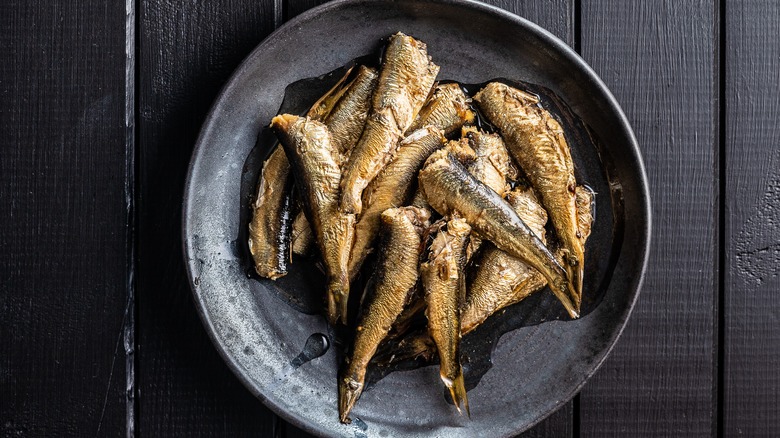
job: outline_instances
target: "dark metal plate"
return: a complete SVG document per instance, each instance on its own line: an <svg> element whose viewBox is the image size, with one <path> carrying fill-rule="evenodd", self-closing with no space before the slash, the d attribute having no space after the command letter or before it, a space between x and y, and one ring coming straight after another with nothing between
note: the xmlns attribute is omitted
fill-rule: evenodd
<svg viewBox="0 0 780 438"><path fill-rule="evenodd" d="M190 280L201 317L218 350L243 383L277 413L303 429L326 436L375 437L426 436L512 436L534 425L573 397L606 357L626 322L641 285L650 238L650 210L646 179L636 140L618 104L592 70L564 43L535 25L500 9L468 1L334 1L290 20L255 49L225 86L206 120L192 158L184 202L184 252ZM549 291L538 294L512 308L464 340L466 355L490 355L490 361L471 368L465 363L466 374L483 374L468 393L472 417L460 417L447 400L435 366L391 373L365 392L353 412L353 425L338 423L336 377L341 352L338 346L309 361L319 333L330 333L322 315L306 311L309 306L285 298L321 289L321 277L314 267L302 265L277 283L246 276L251 267L245 251L247 204L263 156L267 153L263 129L280 108L287 85L302 79L323 75L375 50L380 40L399 30L425 41L435 62L441 66L440 78L475 84L499 77L545 86L578 116L585 128L571 146L578 177L597 191L597 221L587 249L584 315L578 321L567 320Z"/></svg>

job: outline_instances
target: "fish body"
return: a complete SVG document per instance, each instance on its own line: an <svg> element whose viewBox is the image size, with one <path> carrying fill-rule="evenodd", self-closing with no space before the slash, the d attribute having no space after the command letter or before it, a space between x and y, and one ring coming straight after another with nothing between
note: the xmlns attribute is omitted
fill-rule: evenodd
<svg viewBox="0 0 780 438"><path fill-rule="evenodd" d="M412 197L417 184L417 174L428 156L443 145L444 139L442 132L436 128L429 126L413 133L403 140L395 157L369 185L365 191L363 203L365 207L357 223L355 241L350 262L350 278L354 278L374 243L379 227L381 213L389 208L406 205Z"/></svg>
<svg viewBox="0 0 780 438"><path fill-rule="evenodd" d="M291 188L293 180L290 175L290 166L283 148L276 148L264 163L257 186L257 192L252 207L252 218L249 224L249 249L254 261L255 270L260 276L274 280L287 274L290 257L290 238L293 209L292 192Z"/></svg>
<svg viewBox="0 0 780 438"><path fill-rule="evenodd" d="M422 107L429 93L439 69L429 58L425 44L401 33L392 36L385 52L376 90L373 94L371 108L360 138L348 160L341 183L342 191L340 205L343 212L350 214L359 214L362 210L362 195L363 191L395 154L403 134L407 130Z"/></svg>
<svg viewBox="0 0 780 438"><path fill-rule="evenodd" d="M579 316L572 300L574 289L568 279L565 271L553 255L520 218L510 205L494 191L476 179L453 157L445 150L435 152L429 157L419 175L420 184L428 201L435 210L444 216L454 213L464 218L481 238L490 240L499 248L516 257L525 261L544 275L556 296L574 319Z"/></svg>
<svg viewBox="0 0 780 438"><path fill-rule="evenodd" d="M496 134L486 133L475 127L463 127L460 143L467 145L469 150L473 151L473 158L466 162L466 169L476 178L495 192L503 198L509 188L507 178L516 178L517 172L512 163L503 141L500 136ZM470 239L466 254L466 261L470 260L482 244L482 239L474 235Z"/></svg>
<svg viewBox="0 0 780 438"><path fill-rule="evenodd" d="M346 90L330 111L323 121L331 133L331 140L334 146L340 152L342 162L346 163L348 157L361 135L367 118L371 102L371 97L378 81L378 75L375 69L360 65L357 69L354 79L346 86Z"/></svg>
<svg viewBox="0 0 780 438"><path fill-rule="evenodd" d="M290 159L297 187L302 199L303 210L315 234L328 279L328 318L333 325L338 321L346 323L349 288L348 261L354 238L355 215L341 213L338 208L339 183L341 175L338 159L338 152L332 145L327 127L322 123L306 118L285 114L273 118L271 125L284 148L286 154Z"/></svg>
<svg viewBox="0 0 780 438"><path fill-rule="evenodd" d="M429 212L414 207L386 209L381 216L382 237L380 257L374 272L367 286L367 305L361 315L356 329L353 347L339 379L339 412L340 420L345 423L349 422L349 413L362 392L367 368L379 345L385 338L412 295L419 277L418 261L423 248L422 236L423 231L429 224Z"/></svg>
<svg viewBox="0 0 780 438"><path fill-rule="evenodd" d="M310 229L305 229L308 225L305 220L301 222L297 217L293 222L292 215L295 207L293 185L294 179L290 171L290 164L282 147L277 145L263 166L258 180L255 199L252 205L252 217L250 221L248 245L255 265L255 269L260 276L274 280L287 274L288 268L292 255L291 251L296 252L295 244L291 242L294 236L305 237L311 235ZM347 90L345 84L351 73L351 68L339 81L310 108L308 115L312 120L322 120L329 115ZM301 241L298 247L299 251L306 249L300 245L305 242Z"/></svg>
<svg viewBox="0 0 780 438"><path fill-rule="evenodd" d="M469 105L469 99L461 88L457 83L448 83L435 86L432 94L425 103L412 124L406 131L410 133L429 125L434 126L442 130L445 135L449 135L467 123L472 123L475 119L475 114Z"/></svg>
<svg viewBox="0 0 780 438"><path fill-rule="evenodd" d="M464 127L461 134L467 141L475 155L473 161L467 165L467 169L473 176L503 197L509 189L507 179L516 179L517 172L512 163L503 141L498 134L486 133L474 127Z"/></svg>
<svg viewBox="0 0 780 438"><path fill-rule="evenodd" d="M492 82L473 97L489 121L499 129L512 155L526 174L531 184L549 215L557 236L562 245L564 267L574 287L571 298L578 310L581 301L584 263L584 248L581 242L577 224L574 167L569 148L560 125L550 114L540 106L538 97L498 82Z"/></svg>
<svg viewBox="0 0 780 438"><path fill-rule="evenodd" d="M460 304L465 291L465 276L463 271L464 253L471 228L462 217L447 221L446 228L440 228L431 244L428 260L420 265L422 284L425 292L426 310L429 335L438 349L440 361L440 377L449 391L456 408L461 412L461 404L469 411L460 358L459 348L461 335L460 330Z"/></svg>
<svg viewBox="0 0 780 438"><path fill-rule="evenodd" d="M545 287L547 282L544 276L524 262L492 246L484 250L479 266L468 289L468 298L462 310L462 333L466 334L474 329L495 312L522 300ZM541 240L545 240L544 227L547 220L547 213L541 206L531 190L518 188L508 194L507 199L510 204ZM583 246L589 235L593 219L591 207L594 193L579 185L576 190L577 216ZM563 255L559 249L555 253L557 258L562 259Z"/></svg>
<svg viewBox="0 0 780 438"><path fill-rule="evenodd" d="M519 289L532 291L547 285L544 277L536 270L524 262L491 245L483 251L473 279L469 286L466 302L462 309L462 334L470 332L496 311L508 305L515 296L515 291ZM530 189L517 188L507 195L507 200L522 220L542 242L546 242L545 229L547 214Z"/></svg>

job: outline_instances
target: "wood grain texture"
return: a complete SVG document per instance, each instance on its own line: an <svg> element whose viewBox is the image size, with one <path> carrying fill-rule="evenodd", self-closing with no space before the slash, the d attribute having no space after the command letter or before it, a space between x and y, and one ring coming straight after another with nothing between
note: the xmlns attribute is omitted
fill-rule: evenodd
<svg viewBox="0 0 780 438"><path fill-rule="evenodd" d="M777 91L780 67L780 5L775 1L726 1L725 32L725 134L726 242L724 316L723 436L777 436L780 431L780 378L777 366L780 361L780 302L776 299L780 286L780 133L780 95Z"/></svg>
<svg viewBox="0 0 780 438"><path fill-rule="evenodd" d="M274 436L278 422L268 409L244 388L218 355L199 319L186 278L181 249L181 208L185 175L191 153L202 122L218 91L241 61L274 27L277 11L272 0L227 0L203 2L159 1L139 0L140 77L137 86L139 97L139 173L138 274L136 295L138 306L137 360L138 364L138 430L141 436Z"/></svg>
<svg viewBox="0 0 780 438"><path fill-rule="evenodd" d="M483 2L509 11L538 25L556 36L570 46L574 48L576 35L574 24L574 20L575 0L485 0Z"/></svg>
<svg viewBox="0 0 780 438"><path fill-rule="evenodd" d="M125 197L125 5L94 1L56 4L41 2L7 1L0 3L0 202L3 207L0 224L0 436L123 436L126 424L124 327L127 305L127 207Z"/></svg>
<svg viewBox="0 0 780 438"><path fill-rule="evenodd" d="M653 208L653 241L644 287L627 327L608 359L581 392L580 429L582 437L621 436L646 437L669 436L714 436L716 404L715 390L717 275L717 197L718 189L717 66L718 30L713 2L700 0L635 1L630 7L620 2L601 0L582 1L582 55L611 89L633 125L647 168Z"/></svg>
<svg viewBox="0 0 780 438"><path fill-rule="evenodd" d="M327 3L328 0L283 0L285 13L284 14L284 19L288 20L296 16L305 11L321 4Z"/></svg>

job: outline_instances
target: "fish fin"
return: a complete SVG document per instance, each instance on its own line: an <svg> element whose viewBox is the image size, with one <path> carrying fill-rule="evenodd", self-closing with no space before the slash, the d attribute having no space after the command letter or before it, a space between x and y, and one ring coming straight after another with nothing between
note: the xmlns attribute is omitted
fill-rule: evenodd
<svg viewBox="0 0 780 438"><path fill-rule="evenodd" d="M362 381L354 376L347 376L339 380L339 397L338 401L339 409L339 418L342 423L347 424L351 423L351 419L349 418L349 414L357 401L360 398L364 385Z"/></svg>
<svg viewBox="0 0 780 438"><path fill-rule="evenodd" d="M548 282L550 288L569 314L572 319L576 319L580 317L579 310L579 306L574 304L571 297L574 295L574 288L570 281L562 280L557 282Z"/></svg>
<svg viewBox="0 0 780 438"><path fill-rule="evenodd" d="M583 285L583 277L584 275L582 263L579 263L575 266L570 266L568 270L569 277L573 286L574 296L572 296L574 307L579 314L581 306L581 301Z"/></svg>
<svg viewBox="0 0 780 438"><path fill-rule="evenodd" d="M568 249L563 249L562 252L563 265L565 269L570 282L566 290L573 306L578 314L580 310L583 282L584 268L581 258L576 256L576 252Z"/></svg>
<svg viewBox="0 0 780 438"><path fill-rule="evenodd" d="M331 324L335 325L340 322L345 325L347 324L347 304L349 292L348 285L346 290L342 281L331 281L329 286L327 295L328 303L328 319Z"/></svg>
<svg viewBox="0 0 780 438"><path fill-rule="evenodd" d="M448 388L453 401L459 413L462 415L461 405L463 405L466 412L470 419L470 412L462 368L461 368L456 378L451 380L443 376L441 378L447 388Z"/></svg>

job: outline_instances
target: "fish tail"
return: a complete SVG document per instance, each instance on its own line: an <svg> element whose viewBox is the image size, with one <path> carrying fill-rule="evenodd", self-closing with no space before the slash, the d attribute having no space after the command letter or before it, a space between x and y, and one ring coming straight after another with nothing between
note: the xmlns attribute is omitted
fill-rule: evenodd
<svg viewBox="0 0 780 438"><path fill-rule="evenodd" d="M568 278L570 282L565 289L575 310L579 313L581 304L582 289L583 287L584 265L582 262L582 257L577 255L580 251L565 248L562 252L562 263L565 269Z"/></svg>
<svg viewBox="0 0 780 438"><path fill-rule="evenodd" d="M549 281L550 288L569 314L571 318L575 319L579 318L579 305L575 305L575 303L571 297L576 296L572 283L562 276L553 281Z"/></svg>
<svg viewBox="0 0 780 438"><path fill-rule="evenodd" d="M342 423L347 424L351 422L349 415L355 404L361 395L364 385L363 380L354 375L349 375L340 379L338 387L339 393L338 403L339 413L339 418Z"/></svg>
<svg viewBox="0 0 780 438"><path fill-rule="evenodd" d="M574 293L572 297L575 308L577 312L580 312L583 283L584 270L582 264L580 263L575 266L569 266L567 270L570 279L572 284Z"/></svg>
<svg viewBox="0 0 780 438"><path fill-rule="evenodd" d="M349 291L348 283L341 281L331 281L329 286L327 295L328 301L328 320L333 326L340 322L340 323L346 325L347 323L347 306Z"/></svg>
<svg viewBox="0 0 780 438"><path fill-rule="evenodd" d="M459 413L462 414L461 405L463 406L470 419L470 412L462 368L459 368L458 374L454 379L450 379L442 375L441 378L447 388L448 388L453 401Z"/></svg>

